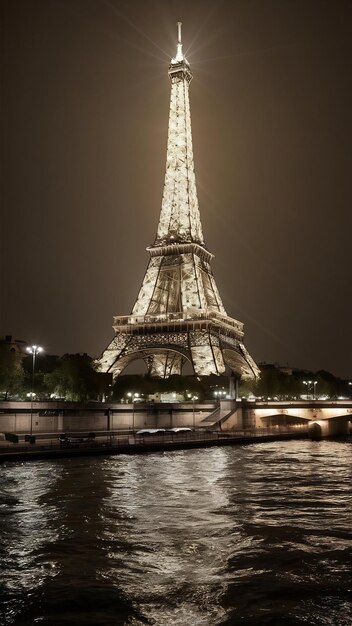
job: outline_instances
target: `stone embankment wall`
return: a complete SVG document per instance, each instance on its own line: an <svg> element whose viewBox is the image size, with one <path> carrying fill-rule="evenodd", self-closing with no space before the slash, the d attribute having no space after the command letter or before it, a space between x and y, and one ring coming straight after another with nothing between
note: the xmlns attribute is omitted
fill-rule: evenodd
<svg viewBox="0 0 352 626"><path fill-rule="evenodd" d="M134 407L126 404L108 404L96 403L87 405L71 403L33 403L32 426L32 433L111 430L151 428L170 428L178 426L195 427L216 408L214 403L194 404L190 403L158 404L147 404L135 403ZM27 433L31 431L31 422L30 403L24 402L2 402L0 406L0 432Z"/></svg>
<svg viewBox="0 0 352 626"><path fill-rule="evenodd" d="M33 403L32 430L31 425L30 402L0 402L0 432L29 433L62 432L112 430L136 430L144 428L170 428L178 426L195 427L199 426L217 428L226 431L239 429L272 428L277 426L298 428L307 426L324 436L347 434L352 430L352 402L313 403L280 403L272 404L240 402L233 400L222 400L220 406L214 403L169 403L127 404L90 403L86 404L50 402L42 403Z"/></svg>

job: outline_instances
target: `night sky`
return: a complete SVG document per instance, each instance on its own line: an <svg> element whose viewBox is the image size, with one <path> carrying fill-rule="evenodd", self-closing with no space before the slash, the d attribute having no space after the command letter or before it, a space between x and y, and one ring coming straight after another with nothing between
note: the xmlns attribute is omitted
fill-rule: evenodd
<svg viewBox="0 0 352 626"><path fill-rule="evenodd" d="M341 0L191 0L185 1L151 0L12 0L1 2L1 252L1 333L43 345L48 353L85 352L97 357L113 337L112 316L130 313L139 290L149 258L145 248L154 241L160 211L165 165L170 84L167 74L169 60L176 52L177 20L183 20L184 49L194 75L190 90L194 153L201 216L207 248L214 253L213 270L227 313L245 323L245 344L255 361L277 362L314 370L323 369L352 379L351 194L351 134L352 2Z"/></svg>

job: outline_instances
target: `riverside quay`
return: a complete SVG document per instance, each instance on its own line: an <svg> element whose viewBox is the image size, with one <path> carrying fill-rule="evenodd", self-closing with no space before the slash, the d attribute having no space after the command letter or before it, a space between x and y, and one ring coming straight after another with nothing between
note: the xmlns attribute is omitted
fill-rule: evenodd
<svg viewBox="0 0 352 626"><path fill-rule="evenodd" d="M27 434L35 436L45 433L84 432L107 432L112 431L135 432L140 429L188 427L194 430L221 431L230 434L240 430L287 429L291 432L306 429L316 436L327 436L346 435L351 432L352 418L352 400L323 401L319 400L275 401L221 400L220 402L148 403L136 402L128 404L91 402L86 404L63 402L33 402L32 408L30 402L0 402L0 433Z"/></svg>

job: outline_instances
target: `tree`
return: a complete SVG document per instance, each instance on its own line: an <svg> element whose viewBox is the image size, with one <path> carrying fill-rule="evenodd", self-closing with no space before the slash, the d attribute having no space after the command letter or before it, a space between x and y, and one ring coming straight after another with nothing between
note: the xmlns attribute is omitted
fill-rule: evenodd
<svg viewBox="0 0 352 626"><path fill-rule="evenodd" d="M22 364L23 362L24 376L23 395L26 396L32 389L32 385L37 400L45 399L50 395L51 391L50 387L47 386L46 381L46 374L53 372L55 368L57 368L60 362L60 357L42 352L37 355L35 363L34 379L32 379L33 375L33 362L31 354L26 354L23 359Z"/></svg>
<svg viewBox="0 0 352 626"><path fill-rule="evenodd" d="M24 379L24 374L22 364L22 354L4 341L0 341L0 391L3 400L6 400L10 394L19 394L22 390L22 386Z"/></svg>
<svg viewBox="0 0 352 626"><path fill-rule="evenodd" d="M59 361L58 366L51 372L44 375L45 384L48 390L57 396L66 400L83 402L96 397L98 392L98 375L92 366L92 358L85 354L65 354Z"/></svg>
<svg viewBox="0 0 352 626"><path fill-rule="evenodd" d="M229 380L227 376L220 376L212 375L208 376L182 375L172 375L165 379L161 378L152 377L148 375L123 375L116 378L111 387L111 396L108 398L113 401L119 401L123 398L126 398L128 393L138 393L143 396L153 395L159 393L170 393L174 392L179 395L183 395L184 401L189 401L190 397L197 396L199 400L208 399L214 400L214 391L220 388L227 390L229 386Z"/></svg>

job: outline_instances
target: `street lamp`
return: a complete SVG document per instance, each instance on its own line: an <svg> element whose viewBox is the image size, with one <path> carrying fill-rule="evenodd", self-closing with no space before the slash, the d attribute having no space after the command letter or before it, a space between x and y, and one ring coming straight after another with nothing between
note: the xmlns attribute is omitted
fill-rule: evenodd
<svg viewBox="0 0 352 626"><path fill-rule="evenodd" d="M137 399L138 401L140 397L139 393L134 393L133 398L133 422L132 427L133 433L134 435L135 427L135 402Z"/></svg>
<svg viewBox="0 0 352 626"><path fill-rule="evenodd" d="M127 395L130 400L132 403L133 410L132 417L132 431L134 434L135 426L135 401L140 399L140 395L141 394L137 393L128 392Z"/></svg>
<svg viewBox="0 0 352 626"><path fill-rule="evenodd" d="M39 353L43 352L43 348L40 346L34 345L26 347L27 352L32 355L32 386L30 395L31 399L31 407L30 430L30 435L32 435L33 419L33 396L35 395L34 390L34 379L35 365L36 357Z"/></svg>
<svg viewBox="0 0 352 626"><path fill-rule="evenodd" d="M316 396L316 389L317 381L315 381L317 380L313 381L313 400L315 400Z"/></svg>
<svg viewBox="0 0 352 626"><path fill-rule="evenodd" d="M307 386L307 398L308 400L309 388L309 387L311 383L311 381L303 381L303 384Z"/></svg>
<svg viewBox="0 0 352 626"><path fill-rule="evenodd" d="M227 393L225 390L217 390L213 392L213 393L216 398L217 398L218 396L221 401L221 397L226 397Z"/></svg>
<svg viewBox="0 0 352 626"><path fill-rule="evenodd" d="M309 389L313 389L312 393L312 397L313 401L315 399L315 395L316 387L318 381L315 381L309 380L307 381L303 381L303 384L307 386L307 396L308 398L309 390Z"/></svg>
<svg viewBox="0 0 352 626"><path fill-rule="evenodd" d="M195 401L198 400L198 396L194 396L192 397L193 407L193 429L195 429Z"/></svg>

